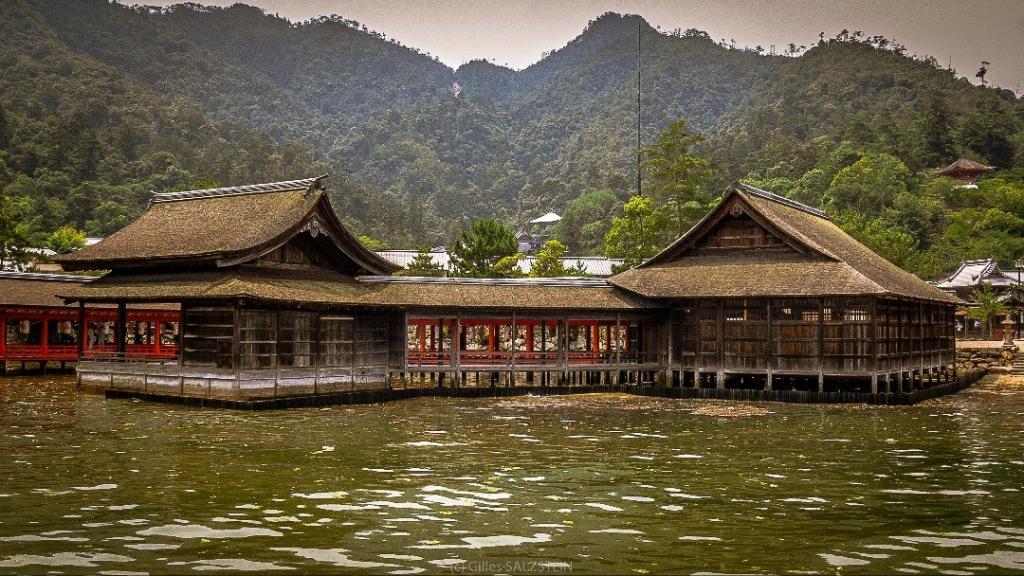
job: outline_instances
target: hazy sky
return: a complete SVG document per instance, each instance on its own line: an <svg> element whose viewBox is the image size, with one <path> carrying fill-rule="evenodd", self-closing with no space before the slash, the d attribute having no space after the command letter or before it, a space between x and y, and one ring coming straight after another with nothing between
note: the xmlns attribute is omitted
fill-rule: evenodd
<svg viewBox="0 0 1024 576"><path fill-rule="evenodd" d="M453 68L470 59L483 58L520 69L538 60L543 52L561 47L580 33L588 21L607 11L641 14L652 25L666 30L695 28L707 31L715 39L735 39L738 46L774 45L780 53L789 42L811 45L822 31L831 36L842 29L863 30L867 36L881 34L905 44L911 53L932 55L944 65L949 64L972 80L981 60L990 61L989 80L999 85L1024 94L1024 0L898 0L894 1L856 0L826 2L795 0L394 0L199 0L204 4L228 5L241 1L294 20L333 14L358 21L403 43L436 55ZM165 5L180 3L175 0L142 0L144 4Z"/></svg>

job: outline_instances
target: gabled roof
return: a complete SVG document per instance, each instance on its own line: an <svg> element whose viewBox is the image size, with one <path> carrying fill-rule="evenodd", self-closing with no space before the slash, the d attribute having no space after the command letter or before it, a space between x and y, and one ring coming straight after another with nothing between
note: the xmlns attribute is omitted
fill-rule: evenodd
<svg viewBox="0 0 1024 576"><path fill-rule="evenodd" d="M956 298L923 281L882 258L844 232L819 210L747 185L735 184L716 209L684 235L642 265L609 278L612 284L648 297L758 297L853 295L890 295L956 303ZM732 212L748 216L783 242L786 249L749 248L719 249L711 252L694 250L695 244L718 226Z"/></svg>
<svg viewBox="0 0 1024 576"><path fill-rule="evenodd" d="M996 286L1007 286L1015 283L1014 279L1000 269L996 260L991 258L987 259L967 260L961 262L955 271L945 278L937 282L936 286L940 288L956 288L977 287L983 283L987 283Z"/></svg>
<svg viewBox="0 0 1024 576"><path fill-rule="evenodd" d="M67 270L150 268L161 266L230 266L255 258L272 250L304 230L314 237L323 234L332 241L324 243L337 260L347 262L358 273L391 273L399 268L365 248L340 222L323 190L322 177L253 185L155 194L147 211L129 225L94 245L56 259Z"/></svg>
<svg viewBox="0 0 1024 576"><path fill-rule="evenodd" d="M994 167L986 165L964 158L960 158L944 168L937 170L935 173L941 175L963 173L972 173L979 174L993 171Z"/></svg>

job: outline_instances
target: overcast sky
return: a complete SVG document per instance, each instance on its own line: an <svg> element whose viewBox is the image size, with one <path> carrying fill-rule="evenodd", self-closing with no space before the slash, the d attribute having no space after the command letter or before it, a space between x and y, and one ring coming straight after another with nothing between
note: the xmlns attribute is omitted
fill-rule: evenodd
<svg viewBox="0 0 1024 576"><path fill-rule="evenodd" d="M293 20L333 14L358 21L405 44L437 56L453 68L470 59L483 58L519 69L537 61L543 52L561 47L580 33L588 21L607 11L641 14L652 25L666 30L694 28L706 31L715 39L735 39L737 46L774 45L780 53L789 42L811 45L823 30L829 37L842 29L862 30L869 36L878 34L893 38L906 45L911 53L932 55L944 65L949 64L972 80L981 60L990 61L989 80L1024 95L1024 0L900 0L896 1L854 0L825 2L797 0L325 0L241 0ZM165 5L180 3L173 0L142 0L144 4ZM229 5L240 0L204 0L202 4Z"/></svg>

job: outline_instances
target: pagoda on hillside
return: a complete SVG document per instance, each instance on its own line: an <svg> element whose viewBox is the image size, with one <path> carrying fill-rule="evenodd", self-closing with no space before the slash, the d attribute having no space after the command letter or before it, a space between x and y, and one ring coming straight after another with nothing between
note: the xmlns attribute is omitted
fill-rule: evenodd
<svg viewBox="0 0 1024 576"><path fill-rule="evenodd" d="M963 187L977 188L976 180L977 178L993 171L994 167L986 165L964 158L960 158L946 167L941 169L936 172L937 175L949 177L964 182Z"/></svg>

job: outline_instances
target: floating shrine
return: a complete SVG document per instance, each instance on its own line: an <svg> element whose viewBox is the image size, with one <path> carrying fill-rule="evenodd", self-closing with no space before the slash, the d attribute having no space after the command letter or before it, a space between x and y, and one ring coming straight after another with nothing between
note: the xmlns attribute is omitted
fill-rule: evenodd
<svg viewBox="0 0 1024 576"><path fill-rule="evenodd" d="M77 380L88 389L136 392L153 397L217 398L233 401L312 397L411 387L447 389L652 386L705 396L730 397L728 391L759 391L757 398L830 401L828 394L850 394L861 400L953 385L955 298L891 264L846 234L821 211L750 186L735 184L703 221L644 264L608 278L480 279L394 277L398 267L366 249L341 223L330 204L320 177L276 183L155 194L148 210L128 226L95 245L59 259L67 271L110 270L94 281L67 285L60 295L80 308L110 306L115 334L129 334L133 307L172 306L180 308L180 327L162 357L141 353L116 335L114 349L81 348Z"/></svg>

